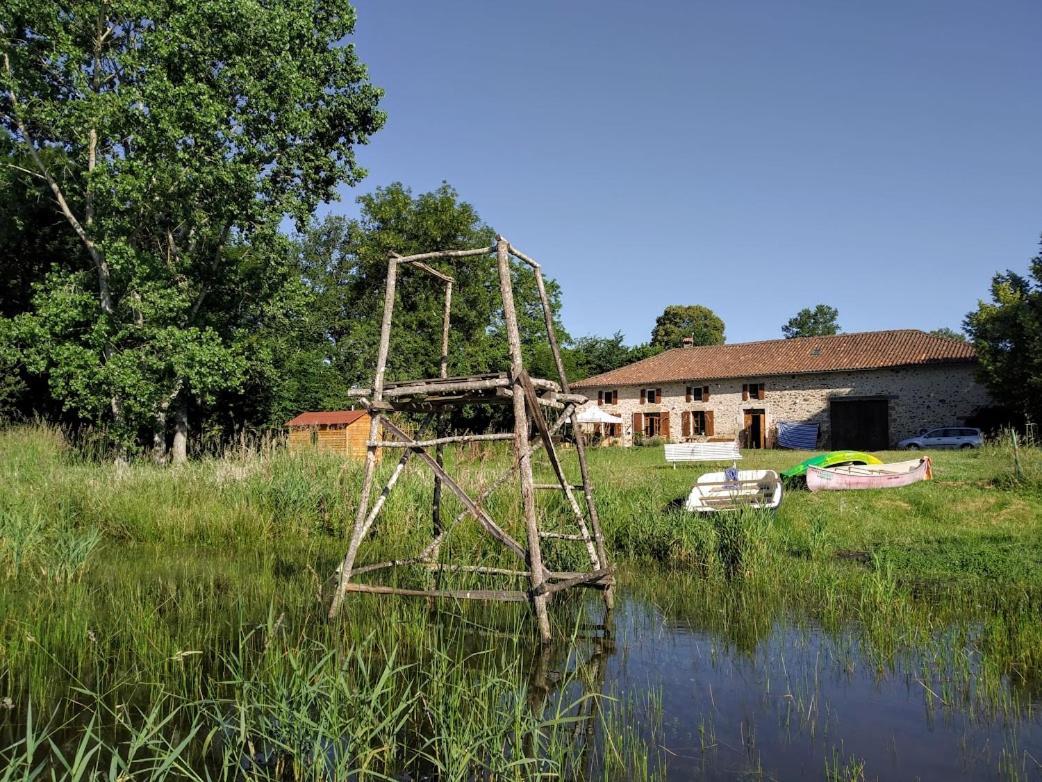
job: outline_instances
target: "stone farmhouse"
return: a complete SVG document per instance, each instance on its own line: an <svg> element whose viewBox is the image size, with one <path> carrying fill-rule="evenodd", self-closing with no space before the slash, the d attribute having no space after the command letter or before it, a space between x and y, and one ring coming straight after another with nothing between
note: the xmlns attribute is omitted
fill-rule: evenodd
<svg viewBox="0 0 1042 782"><path fill-rule="evenodd" d="M976 379L977 362L972 345L914 330L895 330L696 347L689 344L573 384L574 388L606 411L624 419L622 424L605 425L597 433L608 442L627 446L651 437L671 442L735 439L745 448L774 447L778 422L817 423L819 448L882 450L925 429L969 424L992 403L985 389Z"/></svg>

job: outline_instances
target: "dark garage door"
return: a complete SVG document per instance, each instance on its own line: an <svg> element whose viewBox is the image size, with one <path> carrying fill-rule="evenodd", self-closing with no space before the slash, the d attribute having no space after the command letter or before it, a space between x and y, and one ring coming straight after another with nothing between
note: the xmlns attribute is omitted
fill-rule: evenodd
<svg viewBox="0 0 1042 782"><path fill-rule="evenodd" d="M830 404L831 442L833 449L882 450L889 448L888 399L870 399L868 400L832 400Z"/></svg>

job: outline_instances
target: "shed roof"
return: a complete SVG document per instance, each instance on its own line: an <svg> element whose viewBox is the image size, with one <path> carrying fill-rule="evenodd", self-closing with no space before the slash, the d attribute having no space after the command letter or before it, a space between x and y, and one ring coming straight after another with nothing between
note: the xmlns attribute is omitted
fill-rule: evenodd
<svg viewBox="0 0 1042 782"><path fill-rule="evenodd" d="M351 424L366 415L366 411L351 410L353 411L318 411L301 413L286 423L286 427L294 427L324 425L341 425Z"/></svg>
<svg viewBox="0 0 1042 782"><path fill-rule="evenodd" d="M933 336L919 330L907 329L761 341L746 343L676 348L620 368L573 383L574 388L717 379L860 370L970 362L977 360L973 346L959 340Z"/></svg>

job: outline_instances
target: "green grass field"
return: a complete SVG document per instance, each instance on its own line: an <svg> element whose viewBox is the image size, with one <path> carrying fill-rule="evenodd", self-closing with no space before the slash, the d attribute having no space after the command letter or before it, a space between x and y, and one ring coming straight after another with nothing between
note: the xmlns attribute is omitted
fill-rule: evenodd
<svg viewBox="0 0 1042 782"><path fill-rule="evenodd" d="M38 764L90 751L88 767L118 770L101 778L228 779L243 752L263 736L285 747L289 778L315 778L315 737L351 737L350 768L376 776L421 766L446 779L468 779L475 767L495 769L495 778L531 778L516 748L535 740L538 758L561 771L572 755L566 714L549 717L530 708L532 628L524 608L460 605L431 610L423 601L352 596L341 622L323 621L330 576L344 548L360 479L360 466L323 455L292 456L282 451L233 453L173 469L141 463L120 467L83 458L52 429L24 426L0 431L0 695L0 743L11 772L0 772L0 780L31 779ZM934 453L935 480L892 491L821 493L789 490L778 513L699 518L674 509L704 466L667 467L660 448L598 449L590 453L595 495L624 592L652 602L668 615L713 630L739 649L752 649L778 621L832 628L857 626L867 657L883 670L909 649L943 674L948 687L973 689L974 709L1015 714L1042 690L1042 461L1037 450L1022 449L1023 479L1014 480L1012 452L991 445L980 451ZM416 468L391 497L360 563L415 554L430 537L431 476ZM602 778L648 774L648 745L627 728L625 702L601 712L602 725L623 749L600 759ZM513 564L471 525L460 527L443 549L444 557L491 564ZM449 454L448 468L472 488L491 481L508 462L504 450L477 455ZM566 598L551 607L557 635L568 639L588 608L581 598ZM509 487L493 495L487 508L519 537L519 500ZM742 467L785 469L806 454L767 450L745 454ZM559 542L545 553L559 570L584 566L581 545ZM564 514L556 493L539 495L548 527ZM405 570L393 578L421 584L424 574ZM288 723L312 726L294 738L284 735ZM549 467L537 461L537 480L549 480ZM26 746L46 735L56 742Z"/></svg>

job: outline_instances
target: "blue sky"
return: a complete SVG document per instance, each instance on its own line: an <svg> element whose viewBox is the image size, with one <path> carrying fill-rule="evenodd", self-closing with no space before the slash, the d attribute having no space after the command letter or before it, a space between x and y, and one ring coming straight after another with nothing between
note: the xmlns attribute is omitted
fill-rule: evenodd
<svg viewBox="0 0 1042 782"><path fill-rule="evenodd" d="M565 324L573 335L623 333L631 344L648 340L655 318L667 304L707 304L726 321L728 342L780 337L781 324L800 308L822 302L838 307L844 330L957 327L999 269L1025 269L1042 231L1042 1L852 0L693 2L532 2L356 0L359 19L354 41L375 82L386 90L387 125L359 155L370 176L327 211L355 215L357 194L399 180L421 193L447 181L494 227L539 261L563 286Z"/></svg>

